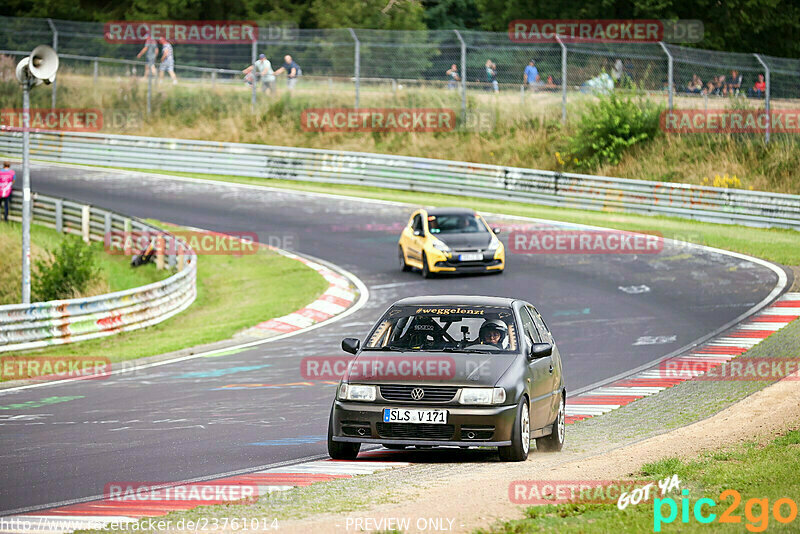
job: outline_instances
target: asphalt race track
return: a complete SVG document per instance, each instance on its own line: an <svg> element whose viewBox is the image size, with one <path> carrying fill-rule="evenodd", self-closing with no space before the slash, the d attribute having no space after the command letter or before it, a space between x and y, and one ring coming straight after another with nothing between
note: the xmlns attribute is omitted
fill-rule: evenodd
<svg viewBox="0 0 800 534"><path fill-rule="evenodd" d="M411 211L410 207L282 191L235 187L221 183L192 183L145 175L139 177L99 170L33 165L32 184L34 191L75 199L131 215L224 232L258 232L261 241L282 240L296 250L334 263L356 274L370 289L370 299L363 309L331 325L231 355L191 360L98 379L0 393L0 513L103 494L105 484L122 481L178 481L324 454L327 419L335 388L334 384L284 385L303 381L298 362L307 355L341 355L340 339L347 336L364 337L370 325L391 302L404 296L441 293L516 296L535 303L554 332L563 358L568 392L594 384L661 357L700 338L742 314L768 295L779 279L768 267L708 251L689 248L648 255L612 254L564 255L513 254L507 249L508 267L503 275L447 277L424 281L418 273L399 272L396 255L398 233ZM489 222L506 227L514 221L489 217ZM9 404L31 403L24 408L8 409Z"/></svg>

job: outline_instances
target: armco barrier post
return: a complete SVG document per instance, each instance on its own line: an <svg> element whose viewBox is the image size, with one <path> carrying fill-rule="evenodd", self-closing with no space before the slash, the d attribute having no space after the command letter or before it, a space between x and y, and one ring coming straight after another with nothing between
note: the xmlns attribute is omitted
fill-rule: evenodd
<svg viewBox="0 0 800 534"><path fill-rule="evenodd" d="M106 211L104 214L104 240L110 238L112 229L112 217L111 212Z"/></svg>
<svg viewBox="0 0 800 534"><path fill-rule="evenodd" d="M93 62L93 82L95 86L96 86L98 79L98 67L99 67L97 59L96 58Z"/></svg>
<svg viewBox="0 0 800 534"><path fill-rule="evenodd" d="M125 255L129 256L133 253L130 247L131 243L130 234L131 236L132 223L131 219L125 218L123 222L123 237L124 241L123 250Z"/></svg>
<svg viewBox="0 0 800 534"><path fill-rule="evenodd" d="M81 219L81 231L84 242L88 244L90 240L90 205L83 205L81 210L82 214Z"/></svg>
<svg viewBox="0 0 800 534"><path fill-rule="evenodd" d="M63 202L60 198L55 201L55 228L58 233L63 233Z"/></svg>
<svg viewBox="0 0 800 534"><path fill-rule="evenodd" d="M177 269L179 272L184 270L185 265L185 261L184 248L183 244L179 242L178 244L177 265Z"/></svg>
<svg viewBox="0 0 800 534"><path fill-rule="evenodd" d="M158 270L163 270L165 267L164 255L165 249L165 239L160 233L156 239L156 266Z"/></svg>
<svg viewBox="0 0 800 534"><path fill-rule="evenodd" d="M769 66L763 61L759 54L753 54L765 70L765 104L766 120L765 139L765 143L770 143L770 137L771 121L770 112L770 93L771 89L770 72Z"/></svg>
<svg viewBox="0 0 800 534"><path fill-rule="evenodd" d="M175 268L177 262L176 251L177 239L171 236L166 239L169 243L168 248L169 253L167 255L167 264L170 269Z"/></svg>

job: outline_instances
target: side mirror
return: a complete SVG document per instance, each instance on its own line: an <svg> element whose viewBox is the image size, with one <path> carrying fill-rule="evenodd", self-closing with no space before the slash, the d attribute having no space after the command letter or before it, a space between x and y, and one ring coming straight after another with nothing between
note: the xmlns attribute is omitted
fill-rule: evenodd
<svg viewBox="0 0 800 534"><path fill-rule="evenodd" d="M416 229L418 230L413 230L413 235L418 236L422 236L422 230Z"/></svg>
<svg viewBox="0 0 800 534"><path fill-rule="evenodd" d="M529 358L531 360L549 356L552 354L553 345L549 343L535 343L530 346L529 352Z"/></svg>
<svg viewBox="0 0 800 534"><path fill-rule="evenodd" d="M499 234L501 233L501 229L499 228L493 228L492 230L494 234Z"/></svg>
<svg viewBox="0 0 800 534"><path fill-rule="evenodd" d="M352 354L356 354L360 347L360 340L356 338L346 338L342 340L341 346L344 351Z"/></svg>

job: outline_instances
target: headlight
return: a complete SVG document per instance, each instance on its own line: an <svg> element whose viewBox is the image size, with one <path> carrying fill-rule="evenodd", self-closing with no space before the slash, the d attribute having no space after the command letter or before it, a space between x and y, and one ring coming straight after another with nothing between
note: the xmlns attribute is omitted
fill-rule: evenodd
<svg viewBox="0 0 800 534"><path fill-rule="evenodd" d="M337 398L339 400L361 401L370 402L375 401L376 397L376 387L371 385L357 385L342 383L339 387Z"/></svg>
<svg viewBox="0 0 800 534"><path fill-rule="evenodd" d="M506 394L503 388L498 387L494 388L463 388L459 400L459 404L478 405L502 404L506 399Z"/></svg>
<svg viewBox="0 0 800 534"><path fill-rule="evenodd" d="M502 242L495 236L493 236L488 247L488 250L492 251L502 247Z"/></svg>
<svg viewBox="0 0 800 534"><path fill-rule="evenodd" d="M449 247L444 243L438 240L434 240L431 245L438 250L445 253L450 253L451 251L450 247Z"/></svg>

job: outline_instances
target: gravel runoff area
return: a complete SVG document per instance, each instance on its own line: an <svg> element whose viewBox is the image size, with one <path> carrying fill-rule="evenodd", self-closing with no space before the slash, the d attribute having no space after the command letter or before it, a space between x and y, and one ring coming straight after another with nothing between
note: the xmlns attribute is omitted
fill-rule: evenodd
<svg viewBox="0 0 800 534"><path fill-rule="evenodd" d="M770 383L762 381L688 381L603 415L568 426L566 446L561 453L532 453L526 463L502 463L489 451L423 451L397 454L398 460L420 462L414 465L368 476L330 482L292 490L279 500L262 499L258 504L240 508L248 516L279 517L281 532L356 532L360 530L374 530L382 518L411 518L412 527L419 518L439 520L455 532L466 532L491 526L494 522L522 517L525 506L510 503L509 484L515 480L606 480L630 477L645 463L668 457L691 458L703 452L754 440L765 442L790 429L800 428L800 382L796 379ZM799 319L738 358L797 358L800 345L800 323Z"/></svg>

